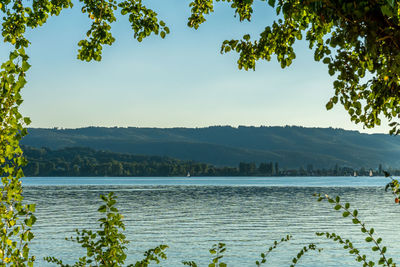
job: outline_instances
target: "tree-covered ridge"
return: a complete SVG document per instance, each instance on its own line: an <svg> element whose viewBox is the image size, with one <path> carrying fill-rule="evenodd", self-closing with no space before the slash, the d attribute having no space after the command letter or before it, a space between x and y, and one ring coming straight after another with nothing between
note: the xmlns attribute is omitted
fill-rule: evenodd
<svg viewBox="0 0 400 267"><path fill-rule="evenodd" d="M166 156L183 160L192 160L219 166L231 166L236 167L241 162L254 162L258 164L265 162L279 162L282 167L291 168L297 168L311 164L316 168L323 169L332 168L336 164L353 168L372 167L384 164L384 168L400 166L400 141L397 137L381 134L361 134L355 131L348 131L340 129L324 128L282 127L243 127L216 126L204 128L138 128L134 127L120 128L91 127L75 129L29 129L29 135L22 140L23 144L35 147L48 147L52 149L58 149L66 147L89 147L95 149L123 153Z"/></svg>
<svg viewBox="0 0 400 267"><path fill-rule="evenodd" d="M371 170L373 175L384 175L382 165L357 168L336 165L330 168L316 168L311 164L294 168L288 168L280 166L279 162L264 162L257 164L254 162L241 162L236 166L232 167L228 166L219 167L209 164L192 161L179 160L167 157L139 155L117 153L106 151L99 151L89 148L80 147L66 148L58 150L53 150L46 148L36 148L23 146L24 153L29 161L28 165L24 169L25 174L32 177L37 176L129 176L157 176L161 177L174 176L186 176L188 172L192 176L351 176L355 174L362 176L369 176ZM400 170L389 170L393 173L399 174Z"/></svg>

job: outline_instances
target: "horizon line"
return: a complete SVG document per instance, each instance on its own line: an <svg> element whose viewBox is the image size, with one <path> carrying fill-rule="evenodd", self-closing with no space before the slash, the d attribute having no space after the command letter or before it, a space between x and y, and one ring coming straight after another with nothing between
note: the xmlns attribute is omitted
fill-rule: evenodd
<svg viewBox="0 0 400 267"><path fill-rule="evenodd" d="M124 129L134 128L141 129L200 129L215 128L219 127L223 128L223 127L236 129L245 128L295 128L318 129L326 129L341 130L353 132L357 132L361 134L381 134L390 135L387 133L365 133L355 129L345 129L345 128L329 126L330 127L316 126L289 125L257 125L259 126L251 125L239 125L235 126L226 124L227 125L214 125L194 127L178 126L165 127L145 126L98 126L92 125L77 127L62 127L58 126L50 127L27 127L27 129L34 129L57 130L73 130L91 128Z"/></svg>

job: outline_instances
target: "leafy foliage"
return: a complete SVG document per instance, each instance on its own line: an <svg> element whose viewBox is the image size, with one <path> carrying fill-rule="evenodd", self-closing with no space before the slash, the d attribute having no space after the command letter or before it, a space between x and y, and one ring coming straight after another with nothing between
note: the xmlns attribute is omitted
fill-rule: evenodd
<svg viewBox="0 0 400 267"><path fill-rule="evenodd" d="M214 256L212 259L212 263L209 264L208 267L225 267L227 266L226 263L219 261L223 258L223 254L226 250L225 245L224 243L217 243L219 244L214 244L212 248L209 251L211 255L215 255Z"/></svg>
<svg viewBox="0 0 400 267"><path fill-rule="evenodd" d="M322 250L322 249L317 247L315 244L311 243L306 246L304 246L292 260L292 265L291 263L290 267L293 267L297 265L297 264L300 260L307 252L312 251L316 251L321 252Z"/></svg>
<svg viewBox="0 0 400 267"><path fill-rule="evenodd" d="M217 243L219 244L214 244L212 247L209 251L212 256L213 256L211 262L208 266L209 267L225 267L228 265L220 260L223 258L223 254L226 250L225 245L224 243ZM193 261L182 261L182 264L186 266L197 267L198 265Z"/></svg>
<svg viewBox="0 0 400 267"><path fill-rule="evenodd" d="M279 241L274 241L274 244L270 247L269 248L266 253L261 253L261 259L260 261L256 261L256 266L258 267L265 263L267 263L267 259L268 255L282 243L287 242L293 237L289 235L285 236L287 237L280 238L282 239Z"/></svg>
<svg viewBox="0 0 400 267"><path fill-rule="evenodd" d="M11 43L15 49L9 56L9 59L1 65L0 78L0 174L2 185L0 189L0 266L32 266L35 258L30 256L28 244L34 236L30 229L37 219L33 214L36 205L30 204L25 204L23 201L21 182L19 180L23 175L22 167L27 164L19 144L20 139L28 133L23 126L30 123L30 118L23 118L18 109L19 106L22 102L20 91L26 82L25 78L26 72L29 68L28 57L25 53L24 45L25 41L19 37L25 28L19 26L15 21L21 19L18 14L22 12L20 5L15 3L8 11L4 18L3 29L4 40ZM2 5L0 9L4 11L6 6Z"/></svg>
<svg viewBox="0 0 400 267"><path fill-rule="evenodd" d="M355 209L353 210L350 209L350 203L346 203L343 205L340 201L340 197L332 198L327 195L316 194L318 201L326 200L333 205L333 208L338 211L342 211L343 217L349 217L352 219L352 223L359 226L362 233L366 235L365 242L372 243L371 251L379 253L380 258L377 264L390 267L391 266L396 266L392 258L387 258L385 254L388 248L382 244L382 238L378 237L377 239L374 228L369 228L359 219L358 214L358 210ZM365 255L361 255L358 249L354 248L352 242L346 239L345 241L338 235L336 233L319 232L315 233L319 236L325 236L330 239L343 244L343 248L350 251L348 253L356 255L357 262L363 262L363 266L373 266L377 263L371 261L367 261Z"/></svg>
<svg viewBox="0 0 400 267"><path fill-rule="evenodd" d="M363 264L363 266L373 266L376 264L375 263L366 259L366 255L360 253L360 250L354 247L352 242L348 239L343 239L342 237L335 233L323 232L317 232L316 235L319 236L325 236L325 237L334 241L342 245L343 245L343 249L347 250L350 254L355 256L356 261L364 263Z"/></svg>
<svg viewBox="0 0 400 267"><path fill-rule="evenodd" d="M126 229L122 220L122 216L115 206L116 202L116 198L112 192L107 196L101 195L101 198L105 203L98 208L98 212L99 212L105 215L98 220L100 223L100 230L94 232L90 230L76 230L77 236L66 239L77 243L87 250L86 256L80 257L76 263L72 266L124 266L127 255L126 254L126 246L129 242L121 231ZM159 263L161 259L166 259L165 249L169 246L161 245L157 247L149 250L144 253L144 259L128 266L135 267L146 267L152 262ZM60 260L54 257L46 257L45 260L51 263L55 263L60 266L65 267L71 266L72 265L65 264Z"/></svg>
<svg viewBox="0 0 400 267"><path fill-rule="evenodd" d="M390 173L389 173L385 171L384 173L385 177L390 178L391 180L391 182L390 182L386 185L385 190L386 191L390 188L392 193L395 197L394 201L396 202L394 203L400 204L400 184L398 180L393 178Z"/></svg>
<svg viewBox="0 0 400 267"><path fill-rule="evenodd" d="M370 128L381 124L380 114L392 121L397 118L400 113L399 97L400 81L400 1L386 0L379 1L359 0L269 0L268 4L275 9L280 18L271 25L266 27L257 39L252 41L251 36L247 34L240 40L227 40L222 43L221 54L233 51L239 53L238 67L245 70L254 69L258 60L270 60L274 54L283 68L290 66L296 56L293 46L296 40L300 40L304 37L314 51L314 59L322 62L328 66L329 74L336 77L333 85L335 94L326 105L327 110L340 102L348 112L352 121L356 123L361 123ZM219 0L197 0L191 3L192 13L188 25L197 29L205 20L205 15L213 12L213 4ZM230 4L241 20L251 21L254 1L221 0ZM393 121L389 124L392 128L391 133L400 133L398 122Z"/></svg>
<svg viewBox="0 0 400 267"><path fill-rule="evenodd" d="M122 15L128 15L131 26L134 32L134 38L141 42L144 38L149 36L153 33L157 35L159 34L163 39L169 33L169 29L163 21L159 21L157 17L157 13L143 5L141 0L125 1L118 2L111 0L107 1L101 0L93 1L85 0L81 1L85 4L81 11L84 13L88 13L88 17L94 21L91 26L86 35L88 37L77 44L81 47L78 53L78 59L89 61L93 59L97 61L101 61L102 45L111 45L115 40L111 33L111 25L116 19L114 11L120 8Z"/></svg>
<svg viewBox="0 0 400 267"><path fill-rule="evenodd" d="M273 245L264 253L261 253L261 259L260 261L256 261L256 266L258 267L266 263L268 263L267 260L268 255L281 244L285 242L287 242L293 237L289 235L285 236L287 237L282 237L280 241L274 241ZM311 251L315 251L315 250L319 252L323 250L322 249L317 247L315 244L311 243L306 246L303 247L292 260L292 262L289 266L294 267L307 252Z"/></svg>

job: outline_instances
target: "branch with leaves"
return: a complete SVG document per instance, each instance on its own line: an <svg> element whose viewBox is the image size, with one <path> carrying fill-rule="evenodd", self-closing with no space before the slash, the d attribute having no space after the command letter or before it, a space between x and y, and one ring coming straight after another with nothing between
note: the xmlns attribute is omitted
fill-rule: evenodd
<svg viewBox="0 0 400 267"><path fill-rule="evenodd" d="M209 267L225 267L228 265L220 260L223 258L223 254L226 250L225 244L223 243L217 243L219 244L214 244L210 250L209 249L209 253L213 256L211 262L208 266ZM198 265L193 261L182 261L182 264L186 266L197 267Z"/></svg>
<svg viewBox="0 0 400 267"><path fill-rule="evenodd" d="M353 246L353 243L348 239L343 239L342 237L335 233L323 232L317 232L316 235L319 236L325 236L325 237L334 241L342 245L343 245L343 249L347 250L350 254L355 256L355 260L359 262L362 262L364 267L370 266L374 266L375 264L374 262L370 261L368 261L365 254L361 254L359 250Z"/></svg>
<svg viewBox="0 0 400 267"><path fill-rule="evenodd" d="M281 238L280 242L275 240L272 246L270 246L268 250L264 253L260 253L261 259L260 261L256 261L256 266L258 267L265 263L267 263L267 258L269 254L281 244L285 242L287 242L293 237L289 235L288 235L285 237Z"/></svg>
<svg viewBox="0 0 400 267"><path fill-rule="evenodd" d="M306 253L310 251L314 251L321 252L322 250L322 248L318 248L315 244L311 243L306 246L304 246L292 260L292 265L291 263L290 267L294 267Z"/></svg>
<svg viewBox="0 0 400 267"><path fill-rule="evenodd" d="M305 38L314 53L314 59L327 65L329 75L336 77L333 83L334 95L325 106L328 110L338 103L342 104L355 124L362 123L365 127L370 128L381 124L381 116L385 117L390 121L391 133L399 134L400 96L400 2L391 0L374 1L366 0L278 0L269 0L268 4L274 9L279 18L265 28L256 38L252 39L250 35L246 34L240 39L225 40L222 44L221 53L233 51L239 54L239 58L237 62L239 69L254 70L258 60L269 60L275 55L282 68L290 66L295 58L294 44L299 40ZM191 3L192 14L187 25L196 29L206 20L205 16L214 11L214 3L219 1L229 3L241 21L245 20L250 21L253 13L254 1L224 0L196 0Z"/></svg>
<svg viewBox="0 0 400 267"><path fill-rule="evenodd" d="M121 231L126 229L122 220L122 216L115 206L116 202L116 198L112 192L107 196L101 195L101 198L104 202L97 211L105 215L98 220L100 223L100 230L94 232L90 230L84 230L80 231L76 228L76 237L67 238L67 240L78 243L87 250L86 256L80 257L76 263L72 266L116 266L114 267L124 266L127 257L126 250L126 246L129 242ZM144 253L145 258L144 259L133 264L126 265L130 267L146 267L153 262L157 264L163 259L167 258L165 251L169 246L161 245ZM54 263L62 267L68 267L71 265L65 264L61 260L54 257L47 257L44 258L47 262Z"/></svg>
<svg viewBox="0 0 400 267"><path fill-rule="evenodd" d="M352 210L350 208L350 204L345 202L344 206L340 201L340 197L338 196L334 199L327 195L315 194L316 197L318 197L318 201L326 200L333 205L333 208L338 211L342 211L342 216L352 218L352 224L359 225L362 233L366 235L365 242L374 244L370 249L374 252L378 252L380 256L378 263L378 265L391 266L396 266L392 258L387 258L385 254L387 250L387 247L382 245L382 238L378 237L378 238L374 237L376 236L374 228L369 228L360 220L358 216L358 212L356 209ZM340 243L342 239L335 234L335 235L328 233L317 233L317 235L324 235L331 239ZM345 249L349 249L350 247L351 254L356 253L357 255L358 251L353 249L351 241L345 241L346 244ZM364 264L366 264L365 256L358 255L355 260L365 260ZM370 266L370 261L367 266Z"/></svg>

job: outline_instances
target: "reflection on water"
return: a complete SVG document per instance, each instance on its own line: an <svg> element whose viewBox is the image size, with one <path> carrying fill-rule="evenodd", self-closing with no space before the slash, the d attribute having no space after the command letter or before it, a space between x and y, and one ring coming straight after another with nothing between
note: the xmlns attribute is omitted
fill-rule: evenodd
<svg viewBox="0 0 400 267"><path fill-rule="evenodd" d="M273 241L287 234L293 235L293 240L283 245L270 255L271 262L269 266L287 266L293 257L303 245L313 242L324 248L324 252L318 253L313 252L303 258L299 266L359 266L349 254L331 241L315 236L315 231L324 231L337 232L345 238L353 239L355 245L368 255L373 254L363 241L364 237L357 226L353 226L348 218L344 218L337 212L332 209L330 204L317 202L312 193L320 192L341 196L343 200L351 202L353 207L357 207L361 218L382 237L390 255L399 255L398 231L390 232L398 227L400 207L395 205L391 194L385 192L383 187L274 187L252 186L169 186L163 185L153 186L122 185L118 186L35 186L25 188L26 201L37 203L37 214L38 220L35 226L35 237L32 247L32 253L38 257L37 266L48 266L40 259L49 255L64 258L68 264L85 252L74 244L63 239L72 235L75 228L96 228L98 218L97 209L100 203L99 195L114 191L118 197L118 206L124 216L127 237L131 242L128 247L129 261L138 260L144 251L160 244L166 244L170 247L167 251L168 259L161 266L182 266L181 260L193 260L205 267L210 257L207 250L215 243L224 242L227 246L225 261L230 266L255 266L254 262L259 259L260 253L265 251Z"/></svg>

